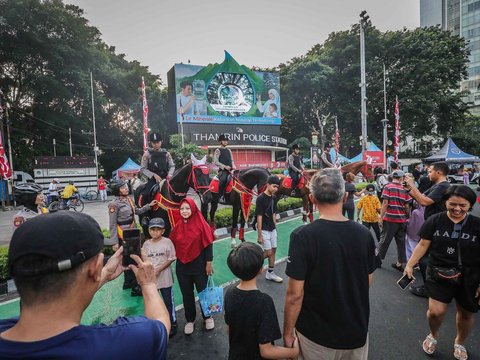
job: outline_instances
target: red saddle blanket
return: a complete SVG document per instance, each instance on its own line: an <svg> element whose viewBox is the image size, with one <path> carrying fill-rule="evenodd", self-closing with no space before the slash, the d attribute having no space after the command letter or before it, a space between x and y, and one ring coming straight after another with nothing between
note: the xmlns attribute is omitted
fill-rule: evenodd
<svg viewBox="0 0 480 360"><path fill-rule="evenodd" d="M211 182L209 188L210 192L214 193L218 193L219 191L219 179L216 177L214 177ZM225 189L225 193L230 193L232 190L233 184L233 180L231 177L230 180Z"/></svg>
<svg viewBox="0 0 480 360"><path fill-rule="evenodd" d="M292 178L288 176L286 177L285 177L282 183L282 186L287 189L291 189L292 185ZM297 189L303 189L305 180L303 176L302 176L296 188Z"/></svg>

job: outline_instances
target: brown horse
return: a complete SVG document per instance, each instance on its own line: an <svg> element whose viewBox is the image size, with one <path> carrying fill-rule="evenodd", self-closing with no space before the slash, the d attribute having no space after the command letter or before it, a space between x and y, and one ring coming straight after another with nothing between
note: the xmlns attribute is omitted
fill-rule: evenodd
<svg viewBox="0 0 480 360"><path fill-rule="evenodd" d="M303 222L306 223L307 221L307 215L311 223L313 220L313 205L309 199L310 190L309 185L310 180L314 174L319 170L316 169L309 169L304 171L302 175L304 179L304 185L301 189L297 189L295 193L295 198L302 198L302 203L303 209L302 214ZM345 165L340 168L342 174L350 172L356 175L357 173L362 172L366 178L368 176L361 171L367 166L367 161L360 161ZM281 185L277 193L278 196L282 195L291 197L292 189L284 187L284 182L283 180L287 177L284 175L277 175L281 181Z"/></svg>

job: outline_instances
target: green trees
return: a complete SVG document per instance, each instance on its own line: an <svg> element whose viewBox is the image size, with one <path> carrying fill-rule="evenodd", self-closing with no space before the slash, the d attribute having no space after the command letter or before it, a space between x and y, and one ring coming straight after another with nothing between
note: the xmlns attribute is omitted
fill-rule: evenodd
<svg viewBox="0 0 480 360"><path fill-rule="evenodd" d="M61 0L1 0L0 5L0 85L10 109L14 165L15 169L28 170L33 168L33 156L53 154L51 140L56 139L58 155L68 155L68 128L72 129L73 154L93 155L92 117L90 79L90 70L93 74L97 139L102 154L99 159L107 174L123 163L128 155L140 158L142 150L142 107L140 86L143 75L147 86L147 93L150 110L149 119L150 128L166 131L164 106L166 102L166 92L161 90L161 82L159 77L150 73L146 67L135 61L126 61L124 54L116 54L115 49L102 42L99 31L88 24L81 9L72 5L65 5Z"/></svg>
<svg viewBox="0 0 480 360"><path fill-rule="evenodd" d="M465 75L469 52L465 40L434 27L422 29L381 32L369 24L366 31L366 46L368 138L378 144L382 143L382 130L381 121L384 117L383 90L383 64L387 71L387 106L390 123L389 138L392 139L394 118L393 113L395 96L399 96L402 136L411 135L418 139L425 135L445 137L453 133L455 123L464 121L466 106L461 99L463 94L458 91L460 82ZM318 122L316 111L323 115L329 114L338 116L341 140L341 152L351 156L360 150L359 137L361 133L360 110L360 96L359 25L355 25L349 30L332 33L324 43L315 46L305 55L279 67L282 76L282 94L285 119L283 135L291 141L300 136L310 137L311 125L317 126ZM333 122L326 121L326 138L334 135Z"/></svg>

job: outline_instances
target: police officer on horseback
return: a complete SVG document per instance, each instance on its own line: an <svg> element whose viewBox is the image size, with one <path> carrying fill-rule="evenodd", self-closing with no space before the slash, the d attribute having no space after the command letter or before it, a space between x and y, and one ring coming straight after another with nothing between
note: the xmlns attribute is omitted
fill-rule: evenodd
<svg viewBox="0 0 480 360"><path fill-rule="evenodd" d="M331 168L335 167L332 160L330 153L331 146L330 143L326 142L324 146L324 150L321 156L321 168Z"/></svg>
<svg viewBox="0 0 480 360"><path fill-rule="evenodd" d="M33 183L22 183L14 186L14 193L16 202L23 205L22 209L14 215L13 224L15 229L28 220L40 214L47 213L48 209L44 207L45 198L42 192L43 190L41 186L37 184Z"/></svg>
<svg viewBox="0 0 480 360"><path fill-rule="evenodd" d="M305 168L299 154L300 150L298 143L291 146L292 152L288 158L288 169L289 175L292 180L292 187L291 196L296 196L296 188L299 182L303 172Z"/></svg>
<svg viewBox="0 0 480 360"><path fill-rule="evenodd" d="M228 138L223 134L221 134L218 139L220 142L221 146L215 150L214 155L213 161L215 165L219 167L218 175L219 181L219 197L224 197L224 192L229 180L230 171L235 169L233 158L231 150L227 148L228 144Z"/></svg>
<svg viewBox="0 0 480 360"><path fill-rule="evenodd" d="M118 243L119 246L123 245L123 230L132 229L136 228L135 214L140 215L150 210L157 202L155 200L139 209L135 205L132 198L129 195L129 189L127 183L122 180L112 180L109 185L112 193L115 197L108 205L110 238L113 242ZM140 288L136 282L135 276L131 270L126 270L124 273L124 283L123 288L125 289L132 288L131 296L141 296L141 292Z"/></svg>
<svg viewBox="0 0 480 360"><path fill-rule="evenodd" d="M141 168L140 172L144 175L149 178L149 179L144 189L144 194L147 194L156 183L160 183L164 179L169 179L173 174L175 170L175 166L171 154L165 149L161 147L162 143L162 137L160 133L156 132L149 133L149 139L151 146L144 154L141 161Z"/></svg>

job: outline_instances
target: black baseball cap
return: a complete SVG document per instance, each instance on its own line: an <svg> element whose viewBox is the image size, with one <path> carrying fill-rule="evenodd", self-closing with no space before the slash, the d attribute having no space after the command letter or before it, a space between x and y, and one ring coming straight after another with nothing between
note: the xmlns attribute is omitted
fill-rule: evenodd
<svg viewBox="0 0 480 360"><path fill-rule="evenodd" d="M161 218L152 218L149 222L149 223L148 227L151 228L157 227L158 228L165 228L165 223L163 219Z"/></svg>
<svg viewBox="0 0 480 360"><path fill-rule="evenodd" d="M8 260L8 268L11 276L33 276L65 271L72 269L101 252L104 244L104 237L99 225L91 216L80 213L65 211L43 214L29 220L16 229L12 236L9 249ZM15 273L11 273L13 266L17 260L26 255L39 255L51 258L58 262L52 266L40 269L24 266L20 269L15 269Z"/></svg>
<svg viewBox="0 0 480 360"><path fill-rule="evenodd" d="M279 177L278 177L274 175L270 175L267 180L267 183L271 185L280 185L280 181Z"/></svg>

